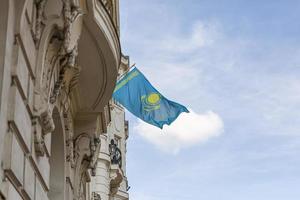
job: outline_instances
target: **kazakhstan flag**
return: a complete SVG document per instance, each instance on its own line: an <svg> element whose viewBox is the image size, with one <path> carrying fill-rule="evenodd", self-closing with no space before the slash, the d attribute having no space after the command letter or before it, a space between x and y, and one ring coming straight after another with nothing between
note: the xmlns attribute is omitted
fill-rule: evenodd
<svg viewBox="0 0 300 200"><path fill-rule="evenodd" d="M187 108L179 104L174 102L167 99L158 92L138 69L134 68L129 72L120 80L118 81L115 89L113 94L113 98L125 107L126 109L139 118L148 123L156 126L162 129L164 124L170 124L179 116L181 112L189 112Z"/></svg>

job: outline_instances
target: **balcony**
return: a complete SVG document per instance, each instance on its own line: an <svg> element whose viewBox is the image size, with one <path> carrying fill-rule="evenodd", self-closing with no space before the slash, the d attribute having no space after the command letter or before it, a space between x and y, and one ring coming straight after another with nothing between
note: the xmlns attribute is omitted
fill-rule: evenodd
<svg viewBox="0 0 300 200"><path fill-rule="evenodd" d="M111 97L117 79L121 58L121 51L119 39L118 28L117 3L115 0L89 0L84 2L82 6L84 12L82 30L79 42L78 51L78 61L81 68L78 87L76 93L72 95L76 101L76 112L82 115L101 112Z"/></svg>

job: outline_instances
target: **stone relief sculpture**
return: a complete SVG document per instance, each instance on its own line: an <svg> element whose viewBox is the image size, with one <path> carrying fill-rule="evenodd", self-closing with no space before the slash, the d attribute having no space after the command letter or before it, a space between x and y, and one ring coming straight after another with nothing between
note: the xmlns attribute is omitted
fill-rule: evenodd
<svg viewBox="0 0 300 200"><path fill-rule="evenodd" d="M80 68L77 64L76 60L78 53L77 47L80 36L82 23L82 13L79 8L74 5L71 0L63 0L63 12L64 26L63 30L58 30L52 37L46 51L45 62L42 71L42 78L41 85L35 89L35 101L36 99L35 109L42 122L43 131L44 135L51 132L55 129L52 117L52 110L62 89L63 89L65 93L63 105L67 108L69 105L68 96L72 88L76 86L80 72ZM36 0L37 13L36 38L40 38L41 29L43 18L43 10L46 0Z"/></svg>
<svg viewBox="0 0 300 200"><path fill-rule="evenodd" d="M75 199L86 199L81 195L85 194L84 189L85 184L90 181L89 180L87 170L91 168L92 172L92 175L96 175L92 171L95 171L97 159L98 153L99 155L100 146L100 142L99 138L94 135L91 135L87 133L83 133L81 134L75 138L74 142L75 150L74 154L75 156L75 176L74 191Z"/></svg>
<svg viewBox="0 0 300 200"><path fill-rule="evenodd" d="M35 102L34 107L37 116L39 117L44 134L50 133L50 132L54 131L55 125L54 127L54 122L52 118L52 111L54 106L49 104L49 96L51 89L53 86L54 79L56 78L59 65L58 58L58 54L61 44L61 42L56 34L50 40L49 44L46 51L44 63L41 76L41 83L36 86L34 98Z"/></svg>
<svg viewBox="0 0 300 200"><path fill-rule="evenodd" d="M59 77L55 84L52 94L50 98L50 103L52 104L54 103L63 86L68 94L72 88L76 85L80 72L80 68L77 63L76 60L78 53L78 41L80 37L81 32L82 20L82 16L83 14L79 8L73 3L69 0L65 0L63 3L64 28L63 32L64 38L61 50L60 51L61 58L60 61L61 68L59 73Z"/></svg>
<svg viewBox="0 0 300 200"><path fill-rule="evenodd" d="M80 72L80 68L74 61L77 55L77 47L69 54L68 54L60 60L61 62L61 68L59 74L58 80L55 83L52 93L50 97L50 104L54 104L56 100L62 89L64 89L67 95L70 93L71 89L73 89L76 85L77 84Z"/></svg>
<svg viewBox="0 0 300 200"><path fill-rule="evenodd" d="M34 143L35 151L38 156L44 156L45 154L45 144L43 135L42 135L40 130L38 130L38 126L36 126L38 122L38 119L36 118L34 118L32 123L34 128Z"/></svg>
<svg viewBox="0 0 300 200"><path fill-rule="evenodd" d="M122 170L118 169L120 168L112 167L110 171L110 192L113 197L118 191L120 186L120 185L123 180L123 174Z"/></svg>
<svg viewBox="0 0 300 200"><path fill-rule="evenodd" d="M44 61L41 72L41 79L40 84L37 84L34 93L34 107L36 118L36 123L40 122L42 129L41 134L36 130L34 137L35 151L38 156L44 156L44 135L53 132L55 128L52 112L57 102L58 96L60 96L59 102L63 107L66 134L68 138L66 142L67 146L67 159L75 168L73 135L72 118L69 114L70 104L69 94L76 85L78 81L80 70L76 60L78 53L77 46L80 35L82 22L82 13L74 4L71 0L63 0L63 10L64 28L56 30L49 41L46 51ZM36 12L36 20L35 33L34 37L36 44L39 42L43 28L44 12L45 4L48 0L35 0Z"/></svg>

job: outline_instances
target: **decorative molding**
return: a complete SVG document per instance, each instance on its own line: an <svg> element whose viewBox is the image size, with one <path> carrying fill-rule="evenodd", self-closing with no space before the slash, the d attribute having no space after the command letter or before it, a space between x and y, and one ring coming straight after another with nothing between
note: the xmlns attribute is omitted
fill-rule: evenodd
<svg viewBox="0 0 300 200"><path fill-rule="evenodd" d="M113 17L112 14L113 16L113 4L112 0L101 0L105 7L108 13Z"/></svg>

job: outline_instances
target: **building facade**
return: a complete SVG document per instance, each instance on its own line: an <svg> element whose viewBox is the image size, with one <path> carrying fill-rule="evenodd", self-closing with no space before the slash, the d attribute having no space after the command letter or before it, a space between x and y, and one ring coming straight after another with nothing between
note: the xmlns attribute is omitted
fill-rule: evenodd
<svg viewBox="0 0 300 200"><path fill-rule="evenodd" d="M126 173L125 169L126 141L128 134L128 126L124 117L124 109L110 99L119 73L128 67L128 58L122 56L119 38L119 10L118 0L2 0L0 8L0 137L0 200L71 200L128 199Z"/></svg>

